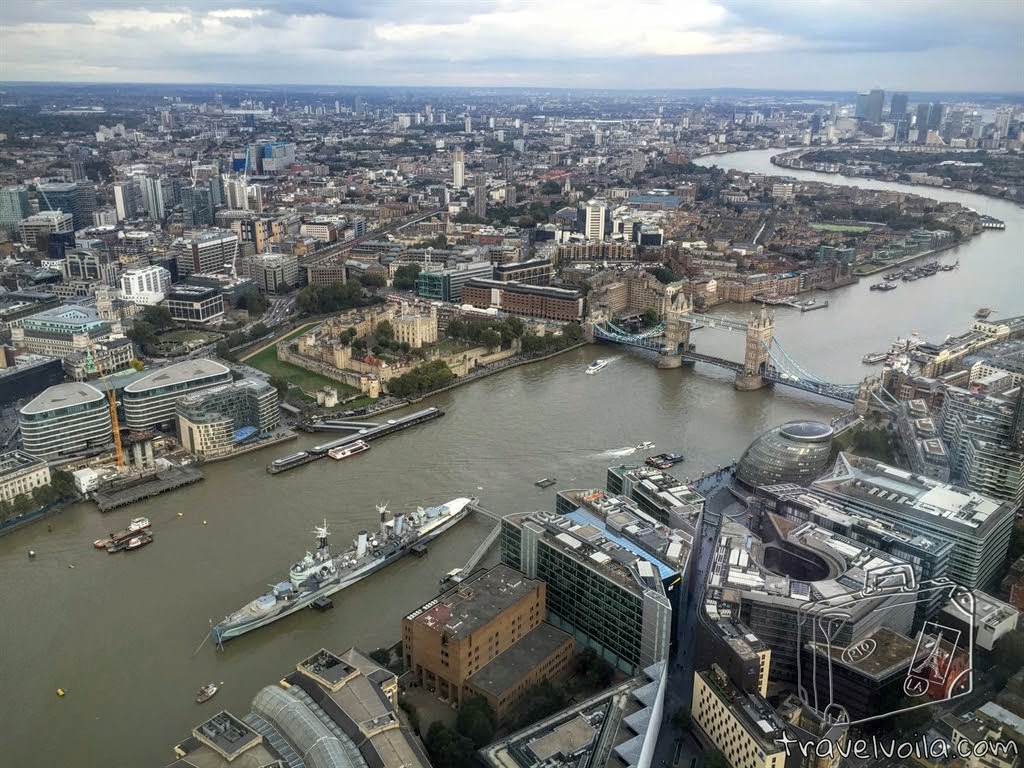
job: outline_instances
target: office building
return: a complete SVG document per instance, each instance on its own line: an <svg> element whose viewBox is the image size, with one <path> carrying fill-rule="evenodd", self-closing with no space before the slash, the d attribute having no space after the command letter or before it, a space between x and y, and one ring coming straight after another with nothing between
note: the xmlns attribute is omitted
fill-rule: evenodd
<svg viewBox="0 0 1024 768"><path fill-rule="evenodd" d="M138 213L138 208L137 191L134 183L130 181L115 182L113 187L116 213L118 222L137 218Z"/></svg>
<svg viewBox="0 0 1024 768"><path fill-rule="evenodd" d="M217 289L220 293L226 308L240 308L245 302L245 298L254 293L258 292L258 288L253 280L246 278L233 278L229 275L221 273L212 274L194 273L185 280L185 284L195 286Z"/></svg>
<svg viewBox="0 0 1024 768"><path fill-rule="evenodd" d="M244 257L242 261L242 275L254 281L260 291L267 293L284 293L298 286L298 258L295 254L260 253Z"/></svg>
<svg viewBox="0 0 1024 768"><path fill-rule="evenodd" d="M75 230L73 216L70 212L56 211L43 211L23 219L18 226L19 236L22 242L29 246L38 248L40 237L44 238L48 245L50 234L70 234L73 240Z"/></svg>
<svg viewBox="0 0 1024 768"><path fill-rule="evenodd" d="M214 205L213 196L210 189L207 185L195 185L181 190L181 201L183 213L183 223L186 228L200 228L214 225Z"/></svg>
<svg viewBox="0 0 1024 768"><path fill-rule="evenodd" d="M30 399L49 387L64 382L64 372L61 359L27 353L12 355L13 361L9 360L6 350L0 349L0 402L0 406L5 406L21 400Z"/></svg>
<svg viewBox="0 0 1024 768"><path fill-rule="evenodd" d="M459 264L452 268L448 268L432 271L421 271L417 278L417 293L419 297L432 300L453 303L461 303L463 285L475 278L490 279L493 273L493 268L489 261L480 261Z"/></svg>
<svg viewBox="0 0 1024 768"><path fill-rule="evenodd" d="M621 466L608 468L606 475L606 486L609 493L616 496L623 496L634 502L641 510L662 523L685 530L692 536L696 536L704 506L704 498L686 483L661 470L646 466Z"/></svg>
<svg viewBox="0 0 1024 768"><path fill-rule="evenodd" d="M95 387L83 382L60 384L50 387L19 410L19 426L25 452L43 459L55 460L105 449L112 441L112 421L107 397Z"/></svg>
<svg viewBox="0 0 1024 768"><path fill-rule="evenodd" d="M345 263L342 261L329 261L316 264L311 264L306 268L307 282L310 285L330 285L338 283L346 284L347 280Z"/></svg>
<svg viewBox="0 0 1024 768"><path fill-rule="evenodd" d="M540 258L528 261L519 261L501 264L495 264L493 272L494 279L503 282L514 282L522 284L547 286L550 282L555 269L550 259Z"/></svg>
<svg viewBox="0 0 1024 768"><path fill-rule="evenodd" d="M31 214L31 203L28 188L22 185L0 187L0 228L16 228L22 219L28 218Z"/></svg>
<svg viewBox="0 0 1024 768"><path fill-rule="evenodd" d="M668 658L673 632L673 617L685 610L684 588L680 587L692 544L692 536L662 525L627 500L590 490L558 492L555 513L541 512L513 514L503 518L500 541L502 562L547 583L547 618L551 624L573 634L577 640L592 647L620 670L632 672Z"/></svg>
<svg viewBox="0 0 1024 768"><path fill-rule="evenodd" d="M91 226L93 212L96 206L96 199L95 188L88 181L75 183L55 182L37 184L36 193L40 211L60 211L72 214L75 231Z"/></svg>
<svg viewBox="0 0 1024 768"><path fill-rule="evenodd" d="M840 453L832 470L812 484L812 489L861 510L878 519L903 526L907 530L930 538L953 541L954 547L951 554L947 576L961 586L971 589L985 589L1001 574L1009 546L1014 517L1012 504L998 501L971 491L850 454Z"/></svg>
<svg viewBox="0 0 1024 768"><path fill-rule="evenodd" d="M606 207L603 201L592 200L585 206L584 225L584 234L587 240L603 240L605 229Z"/></svg>
<svg viewBox="0 0 1024 768"><path fill-rule="evenodd" d="M267 768L302 765L341 768L430 768L430 763L415 735L402 726L398 713L398 677L354 648L339 654L323 649L302 661L276 685L263 687L255 696L249 713L240 718L222 710L193 729L189 738L173 749L177 759L166 768L231 768L235 766L263 766Z"/></svg>
<svg viewBox="0 0 1024 768"><path fill-rule="evenodd" d="M289 142L262 142L250 146L250 162L254 164L260 173L269 174L277 174L290 171L296 160L296 144Z"/></svg>
<svg viewBox="0 0 1024 768"><path fill-rule="evenodd" d="M67 281L73 283L77 282L95 284L103 286L112 286L116 285L117 264L108 250L79 248L71 250L65 250L64 259L64 275Z"/></svg>
<svg viewBox="0 0 1024 768"><path fill-rule="evenodd" d="M908 104L908 95L905 93L894 93L891 99L889 114L889 119L894 122L907 120Z"/></svg>
<svg viewBox="0 0 1024 768"><path fill-rule="evenodd" d="M230 383L232 379L231 370L222 364L208 359L197 359L174 364L157 370L130 383L124 387L121 400L124 414L123 427L129 430L144 430L156 427L169 427L174 425L176 418L176 402L185 395Z"/></svg>
<svg viewBox="0 0 1024 768"><path fill-rule="evenodd" d="M458 189L462 189L465 184L465 165L464 152L460 149L455 149L452 154L453 186Z"/></svg>
<svg viewBox="0 0 1024 768"><path fill-rule="evenodd" d="M999 640L1006 635L1015 631L1021 614L1015 607L978 590L973 590L974 606L973 623L968 627L964 613L947 604L940 615L941 623L971 634L975 646L989 652L993 652Z"/></svg>
<svg viewBox="0 0 1024 768"><path fill-rule="evenodd" d="M184 278L194 273L212 273L224 270L231 271L239 250L239 236L229 230L213 229L203 232L197 232L178 239L173 243L172 248L176 255L179 275Z"/></svg>
<svg viewBox="0 0 1024 768"><path fill-rule="evenodd" d="M523 285L519 283L477 278L470 280L462 287L460 303L482 309L493 308L512 314L563 322L578 321L583 313L583 300L580 292L574 289L564 289L547 286Z"/></svg>
<svg viewBox="0 0 1024 768"><path fill-rule="evenodd" d="M530 579L502 563L472 577L406 616L402 623L402 647L406 666L420 685L435 692L439 698L458 706L477 696L484 697L501 722L514 709L528 689L543 680L556 680L565 676L573 653L573 636L544 622L546 585L540 580Z"/></svg>
<svg viewBox="0 0 1024 768"><path fill-rule="evenodd" d="M782 425L762 434L750 444L736 466L736 480L743 486L750 489L763 485L790 483L808 484L819 476L827 468L831 454L832 438L834 431L829 425L810 421L796 421Z"/></svg>
<svg viewBox="0 0 1024 768"><path fill-rule="evenodd" d="M33 489L48 485L50 481L50 472L48 462L43 458L31 455L19 450L15 450L0 454L0 501L11 503L17 496L24 494L30 496Z"/></svg>
<svg viewBox="0 0 1024 768"><path fill-rule="evenodd" d="M725 757L730 765L745 768L785 768L787 761L785 739L789 737L786 724L763 698L739 690L719 666L714 665L709 669L695 671L690 708L692 722Z"/></svg>
<svg viewBox="0 0 1024 768"><path fill-rule="evenodd" d="M182 284L171 287L167 294L164 306L168 309L173 319L189 323L205 324L222 320L225 313L225 305L223 296L218 288L214 287Z"/></svg>
<svg viewBox="0 0 1024 768"><path fill-rule="evenodd" d="M482 173L478 173L475 183L474 196L474 212L476 216L482 219L486 218L488 202L488 196L489 196L486 179Z"/></svg>
<svg viewBox="0 0 1024 768"><path fill-rule="evenodd" d="M256 379L243 379L236 382L185 395L176 402L178 433L182 447L196 455L207 458L229 453L238 445L271 432L280 425L277 390L264 381Z"/></svg>
<svg viewBox="0 0 1024 768"><path fill-rule="evenodd" d="M62 358L72 354L88 351L90 341L97 342L108 339L112 333L109 322L100 319L96 311L90 308L76 305L61 305L24 318L19 326L11 329L12 343L19 347L23 347L36 354Z"/></svg>
<svg viewBox="0 0 1024 768"><path fill-rule="evenodd" d="M124 300L143 305L154 305L164 300L171 284L171 277L169 272L161 266L149 266L128 270L122 274L120 280L121 296Z"/></svg>
<svg viewBox="0 0 1024 768"><path fill-rule="evenodd" d="M864 118L869 122L874 123L880 123L882 119L884 101L885 97L884 91L880 89L872 89L867 96Z"/></svg>
<svg viewBox="0 0 1024 768"><path fill-rule="evenodd" d="M915 473L925 475L947 483L950 479L950 463L948 454L935 421L931 416L926 402L920 398L901 402L897 414L897 433L904 452L908 459L911 468Z"/></svg>

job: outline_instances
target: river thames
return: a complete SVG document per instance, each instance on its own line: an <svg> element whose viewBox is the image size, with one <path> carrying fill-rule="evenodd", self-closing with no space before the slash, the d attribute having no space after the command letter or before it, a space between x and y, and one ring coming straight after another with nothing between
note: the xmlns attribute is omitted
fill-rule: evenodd
<svg viewBox="0 0 1024 768"><path fill-rule="evenodd" d="M281 678L300 660L321 647L373 649L399 640L401 617L435 594L442 574L466 561L494 523L472 516L431 544L426 557L405 559L334 597L335 609L322 615L308 610L228 643L221 652L203 639L214 622L281 579L289 565L313 546L312 525L326 518L338 548L376 521L375 504L386 500L394 510L471 494L497 513L552 508L557 488L603 487L606 467L642 458L631 446L647 440L687 457L674 474L691 478L738 457L755 435L790 418L832 419L846 410L845 405L787 389L735 392L728 372L702 365L658 371L644 353L592 345L540 363L516 368L423 401L446 410L446 417L373 444L370 452L341 464L325 460L273 477L264 470L270 459L322 440L314 437L204 468L206 479L197 485L103 516L90 504L78 505L45 522L0 538L0 683L5 694L0 709L0 753L9 765L50 766L164 765L172 761L172 749L197 723L222 707L243 714L258 689ZM914 331L933 341L967 329L977 306L992 306L1001 317L1024 312L1019 270L1023 210L1010 203L965 193L856 180L862 186L893 188L962 203L1007 221L1006 231L987 232L938 258L943 262L960 261L960 268L883 293L868 291L869 280L828 294L829 308L809 313L779 309L776 335L807 369L837 383L854 383L871 371L859 359ZM92 548L91 541L142 513L153 521L155 544L140 551L112 556ZM703 158L703 163L850 185L851 179L771 167L772 150ZM742 336L704 328L690 337L700 351L741 358ZM209 680L224 684L213 703L194 704L195 690ZM612 362L595 376L583 375L587 363L601 356ZM715 307L716 313L745 317L751 306ZM540 491L533 481L557 475L556 487Z"/></svg>

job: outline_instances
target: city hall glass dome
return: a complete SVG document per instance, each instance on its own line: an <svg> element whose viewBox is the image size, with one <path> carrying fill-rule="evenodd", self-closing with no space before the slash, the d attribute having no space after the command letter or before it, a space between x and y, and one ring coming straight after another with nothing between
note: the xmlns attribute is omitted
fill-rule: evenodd
<svg viewBox="0 0 1024 768"><path fill-rule="evenodd" d="M794 421L775 428L757 437L746 450L737 465L736 478L743 485L749 488L780 483L795 483L806 485L821 475L828 466L834 430L829 425L812 421Z"/></svg>

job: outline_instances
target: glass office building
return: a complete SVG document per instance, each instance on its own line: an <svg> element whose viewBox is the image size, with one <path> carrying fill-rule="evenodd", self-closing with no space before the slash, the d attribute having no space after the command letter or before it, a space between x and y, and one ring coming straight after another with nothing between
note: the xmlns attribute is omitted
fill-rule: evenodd
<svg viewBox="0 0 1024 768"><path fill-rule="evenodd" d="M158 370L126 386L122 395L122 405L124 413L123 427L132 430L143 430L171 425L176 421L176 402L182 397L190 393L232 382L231 371L223 364L210 360L198 359L175 364Z"/></svg>

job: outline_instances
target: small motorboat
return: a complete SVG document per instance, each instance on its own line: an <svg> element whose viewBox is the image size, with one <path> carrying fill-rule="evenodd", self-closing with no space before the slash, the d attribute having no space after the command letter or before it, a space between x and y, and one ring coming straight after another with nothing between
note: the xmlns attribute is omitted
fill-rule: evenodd
<svg viewBox="0 0 1024 768"><path fill-rule="evenodd" d="M152 543L153 539L152 535L145 533L134 537L129 540L124 548L126 551L130 551L138 549L150 543Z"/></svg>
<svg viewBox="0 0 1024 768"><path fill-rule="evenodd" d="M636 450L646 450L653 449L656 447L654 443L649 441L645 441L640 444L636 446Z"/></svg>
<svg viewBox="0 0 1024 768"><path fill-rule="evenodd" d="M598 359L591 363L586 370L586 373L591 375L596 373L600 370L608 365L609 361L606 359Z"/></svg>
<svg viewBox="0 0 1024 768"><path fill-rule="evenodd" d="M204 703L213 697L218 692L218 686L212 682L201 687L197 693L196 702L199 703Z"/></svg>
<svg viewBox="0 0 1024 768"><path fill-rule="evenodd" d="M535 485L541 488L545 488L549 487L557 482L557 478L552 477L550 478L544 478L535 482Z"/></svg>
<svg viewBox="0 0 1024 768"><path fill-rule="evenodd" d="M110 538L102 538L94 541L93 546L98 549L105 549L110 542Z"/></svg>

